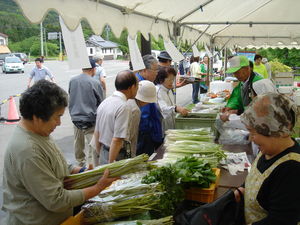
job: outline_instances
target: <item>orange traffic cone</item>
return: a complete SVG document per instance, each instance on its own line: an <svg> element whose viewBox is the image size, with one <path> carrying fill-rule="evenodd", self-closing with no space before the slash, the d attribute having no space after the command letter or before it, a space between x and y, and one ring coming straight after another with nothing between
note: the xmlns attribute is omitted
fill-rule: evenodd
<svg viewBox="0 0 300 225"><path fill-rule="evenodd" d="M17 124L20 119L20 117L19 117L15 102L13 97L11 95L9 99L9 103L8 118L6 120L5 124Z"/></svg>

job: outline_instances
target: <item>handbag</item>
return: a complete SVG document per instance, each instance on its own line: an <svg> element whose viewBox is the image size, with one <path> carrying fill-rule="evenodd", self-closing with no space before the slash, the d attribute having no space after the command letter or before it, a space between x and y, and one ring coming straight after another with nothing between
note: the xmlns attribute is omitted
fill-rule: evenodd
<svg viewBox="0 0 300 225"><path fill-rule="evenodd" d="M235 200L234 192L232 190L228 190L225 194L213 202L203 205L191 210L182 213L175 217L175 224L178 225L245 225L244 212L244 201L242 193L241 195L241 199L238 204Z"/></svg>

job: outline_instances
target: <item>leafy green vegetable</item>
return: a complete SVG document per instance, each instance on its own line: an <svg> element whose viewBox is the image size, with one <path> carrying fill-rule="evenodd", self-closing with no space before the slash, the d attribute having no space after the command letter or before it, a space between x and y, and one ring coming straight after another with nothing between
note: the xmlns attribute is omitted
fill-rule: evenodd
<svg viewBox="0 0 300 225"><path fill-rule="evenodd" d="M178 176L182 183L185 183L190 185L197 186L203 188L208 188L212 182L215 182L216 178L216 176L212 170L211 166L209 163L195 157L184 157L176 162L174 165L176 171L178 171Z"/></svg>
<svg viewBox="0 0 300 225"><path fill-rule="evenodd" d="M216 176L212 170L211 166L207 161L196 158L196 157L189 156L178 160L173 164L168 164L165 166L159 167L150 171L149 174L142 178L142 182L147 184L160 182L164 194L161 197L159 206L160 210L163 214L162 216L173 214L177 206L184 198L184 190L185 186L190 185L197 186L203 188L208 188L212 182L216 181Z"/></svg>
<svg viewBox="0 0 300 225"><path fill-rule="evenodd" d="M161 214L161 216L166 216L171 215L173 214L175 210L177 205L184 199L184 192L183 187L180 183L178 177L178 173L171 164L166 166L160 167L149 172L149 174L145 176L142 180L142 183L148 184L155 183L159 182L160 183L162 187L163 193L160 197L160 202L159 206Z"/></svg>

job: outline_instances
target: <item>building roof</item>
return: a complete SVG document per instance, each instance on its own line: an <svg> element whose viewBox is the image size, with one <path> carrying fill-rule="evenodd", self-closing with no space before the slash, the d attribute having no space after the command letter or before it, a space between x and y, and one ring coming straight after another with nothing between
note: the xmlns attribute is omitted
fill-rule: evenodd
<svg viewBox="0 0 300 225"><path fill-rule="evenodd" d="M7 38L9 36L3 33L0 33L0 37L1 36L5 38Z"/></svg>
<svg viewBox="0 0 300 225"><path fill-rule="evenodd" d="M118 48L118 44L111 41L107 41L102 38L101 36L93 35L92 35L86 42L88 46L92 46L104 48Z"/></svg>

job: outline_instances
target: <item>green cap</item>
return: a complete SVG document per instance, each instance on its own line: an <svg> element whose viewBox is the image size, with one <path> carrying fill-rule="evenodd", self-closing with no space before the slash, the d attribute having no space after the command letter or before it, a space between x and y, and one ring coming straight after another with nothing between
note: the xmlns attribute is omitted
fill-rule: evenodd
<svg viewBox="0 0 300 225"><path fill-rule="evenodd" d="M249 66L249 61L247 57L243 56L235 56L233 57L228 60L229 64L229 68L227 69L226 73L234 73L241 69L242 67Z"/></svg>

